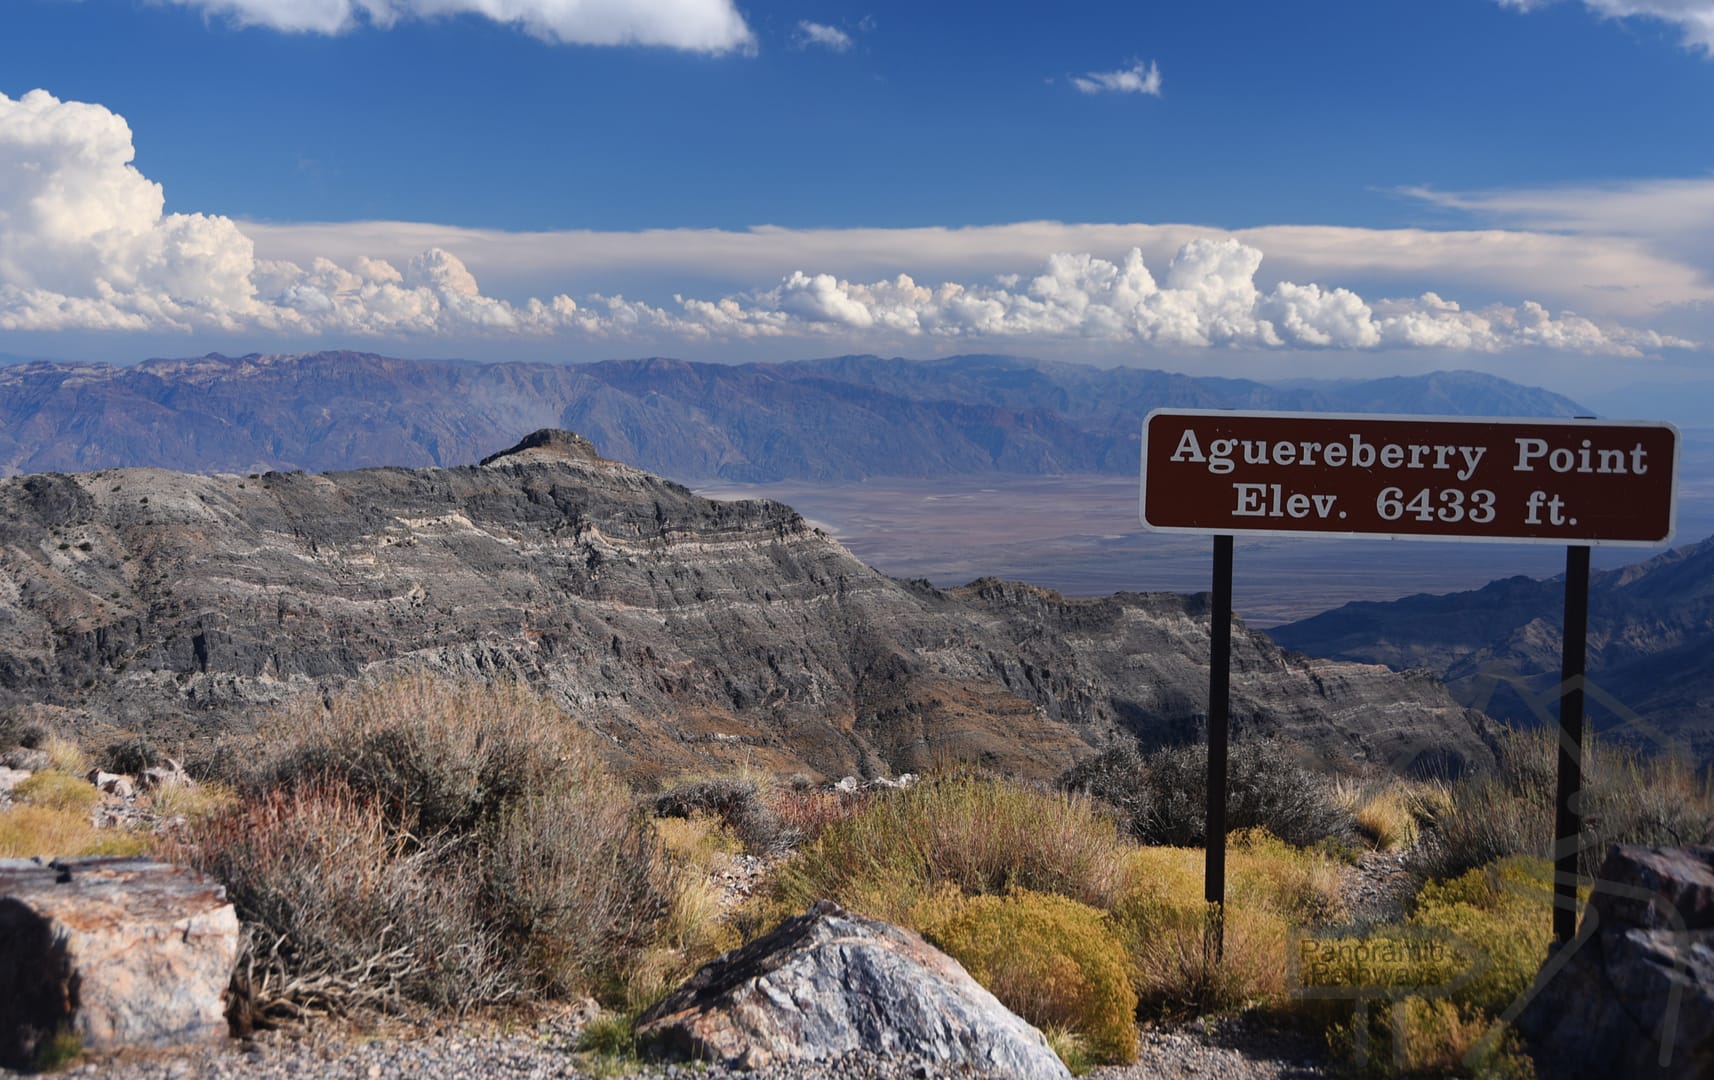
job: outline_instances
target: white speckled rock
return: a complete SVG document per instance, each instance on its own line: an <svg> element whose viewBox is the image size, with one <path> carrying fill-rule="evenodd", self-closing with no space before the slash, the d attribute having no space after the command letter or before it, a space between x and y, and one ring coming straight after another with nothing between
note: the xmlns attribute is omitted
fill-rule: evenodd
<svg viewBox="0 0 1714 1080"><path fill-rule="evenodd" d="M974 1075L1026 1080L1059 1080L1070 1075L1039 1031L1009 1011L952 959L909 931L845 911L825 899L749 945L715 960L639 1018L638 1040L663 1057L709 1059L735 1068L758 1069L790 1062L826 1062L860 1051L889 1055L906 1053Z"/></svg>
<svg viewBox="0 0 1714 1080"><path fill-rule="evenodd" d="M76 1032L86 1049L101 1050L132 1046L165 1047L225 1037L224 997L239 951L239 922L221 886L191 870L140 858L78 858L43 864L34 860L0 860L0 1062L28 1065L40 1040L63 1028Z"/></svg>

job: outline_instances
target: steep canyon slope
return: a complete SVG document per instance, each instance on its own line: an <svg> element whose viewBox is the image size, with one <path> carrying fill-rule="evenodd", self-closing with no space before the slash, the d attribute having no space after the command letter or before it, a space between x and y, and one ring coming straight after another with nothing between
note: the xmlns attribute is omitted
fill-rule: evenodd
<svg viewBox="0 0 1714 1080"><path fill-rule="evenodd" d="M1564 577L1542 580L1519 576L1495 581L1478 590L1441 595L1415 595L1394 601L1353 603L1269 631L1283 645L1316 655L1440 672L1456 698L1496 716L1527 725L1553 721L1557 714L1553 693L1560 675ZM1700 762L1714 762L1714 541L1713 537L1629 566L1590 575L1588 661L1591 716L1599 729L1653 751L1677 743Z"/></svg>
<svg viewBox="0 0 1714 1080"><path fill-rule="evenodd" d="M1122 728L1155 742L1192 735L1206 704L1207 611L1201 598L1130 593L1086 601L992 579L945 591L880 575L781 503L709 501L676 484L601 457L583 438L544 430L474 467L200 476L144 468L13 477L0 485L0 705L43 704L92 737L141 730L168 741L232 729L284 697L402 670L529 679L606 738L613 758L638 778L738 764L827 775L896 773L969 760L1028 776L1049 777ZM1332 764L1477 762L1487 757L1482 718L1454 704L1436 680L1374 665L1296 658L1242 627L1236 635L1233 713L1240 727L1283 731Z"/></svg>

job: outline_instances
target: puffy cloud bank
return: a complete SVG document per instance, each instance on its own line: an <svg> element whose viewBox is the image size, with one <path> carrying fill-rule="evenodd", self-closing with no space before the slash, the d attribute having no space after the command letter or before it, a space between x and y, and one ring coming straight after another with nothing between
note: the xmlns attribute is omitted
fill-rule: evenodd
<svg viewBox="0 0 1714 1080"><path fill-rule="evenodd" d="M1410 299L1370 302L1344 288L1282 282L1264 290L1257 280L1263 252L1233 238L1198 237L1182 244L1157 278L1136 247L1115 260L1084 254L1057 254L1034 276L1009 275L981 284L922 284L905 274L867 283L798 270L766 288L713 300L676 296L670 306L604 295L512 301L485 295L464 262L438 245L400 264L363 255L295 261L259 259L250 238L228 217L164 213L163 189L134 169L131 132L122 118L98 105L62 101L39 89L15 101L0 94L0 330L220 330L298 335L407 337L445 335L575 334L614 339L739 340L790 335L889 340L929 337L991 341L1070 339L1159 345L1324 348L1426 347L1489 351L1528 346L1628 356L1689 343L1549 310L1534 302L1468 310L1431 292Z"/></svg>
<svg viewBox="0 0 1714 1080"><path fill-rule="evenodd" d="M1682 31L1685 44L1714 58L1714 0L1583 0L1584 7L1605 18L1627 18L1640 17L1661 20L1677 25ZM1526 12L1546 7L1558 0L1496 0L1503 6Z"/></svg>
<svg viewBox="0 0 1714 1080"><path fill-rule="evenodd" d="M263 26L282 31L339 34L364 23L385 29L405 20L472 14L519 26L534 36L553 43L599 45L651 45L706 52L722 52L753 47L753 35L731 0L170 0L245 25Z"/></svg>

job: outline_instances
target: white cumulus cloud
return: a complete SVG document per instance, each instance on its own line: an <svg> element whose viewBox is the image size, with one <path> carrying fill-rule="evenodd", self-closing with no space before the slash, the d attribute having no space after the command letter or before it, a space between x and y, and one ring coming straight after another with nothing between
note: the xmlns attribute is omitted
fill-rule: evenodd
<svg viewBox="0 0 1714 1080"><path fill-rule="evenodd" d="M535 37L552 43L598 45L648 45L714 53L753 48L754 36L731 0L169 0L245 26L261 26L288 32L339 34L364 24L386 29L402 21L460 15L476 15L521 28Z"/></svg>
<svg viewBox="0 0 1714 1080"><path fill-rule="evenodd" d="M854 41L850 33L833 26L805 20L798 23L800 45L816 45L837 52L846 52L852 48Z"/></svg>
<svg viewBox="0 0 1714 1080"><path fill-rule="evenodd" d="M1073 76L1072 81L1076 88L1086 94L1096 94L1105 92L1136 93L1158 96L1162 94L1162 77L1157 64L1152 61L1146 64L1138 61L1130 67L1108 72L1091 72L1081 76Z"/></svg>
<svg viewBox="0 0 1714 1080"><path fill-rule="evenodd" d="M994 342L1096 341L1125 346L1357 349L1421 346L1493 352L1520 347L1631 356L1690 344L1671 337L1550 308L1533 300L1468 310L1434 293L1370 302L1346 287L1258 280L1264 249L1233 236L1189 235L1177 240L1158 277L1134 242L1110 256L1068 249L1050 255L1028 276L1028 262L989 256L977 280L926 282L895 271L868 281L813 265L829 247L796 248L807 261L761 288L712 298L675 295L669 305L600 292L511 299L486 294L472 268L451 249L467 242L475 250L506 241L505 235L454 233L404 254L376 249L259 257L247 231L225 216L165 213L162 188L135 170L131 132L125 120L99 105L64 102L39 89L15 101L0 94L0 330L224 331L297 336L411 338L442 336L578 335L599 340L741 341L777 337ZM780 229L744 235L783 243L799 238ZM853 238L834 236L834 246L851 247ZM1111 233L1076 234L1109 242Z"/></svg>
<svg viewBox="0 0 1714 1080"><path fill-rule="evenodd" d="M1645 18L1663 21L1676 25L1682 32L1685 44L1714 58L1714 0L1582 0L1585 7L1604 18ZM1558 0L1495 0L1502 6L1526 12L1546 7Z"/></svg>

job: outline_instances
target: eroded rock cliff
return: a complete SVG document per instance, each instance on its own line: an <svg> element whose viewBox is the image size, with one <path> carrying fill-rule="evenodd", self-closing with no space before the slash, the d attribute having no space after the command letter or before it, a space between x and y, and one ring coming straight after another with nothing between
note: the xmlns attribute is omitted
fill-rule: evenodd
<svg viewBox="0 0 1714 1080"><path fill-rule="evenodd" d="M35 475L0 481L0 704L45 703L84 727L141 730L169 739L227 730L282 698L400 669L527 678L608 739L613 758L639 777L739 763L832 775L915 772L939 762L973 761L1025 775L1051 776L1122 727L1155 741L1191 735L1206 704L1207 610L1198 598L1131 593L1089 601L989 579L949 592L880 575L781 503L707 501L681 486L604 458L569 432L540 432L476 467L203 477L150 469ZM1476 761L1487 755L1478 717L1456 705L1433 678L1396 675L1379 666L1292 658L1261 635L1240 631L1235 642L1234 715L1239 725L1288 731L1328 761Z"/></svg>

